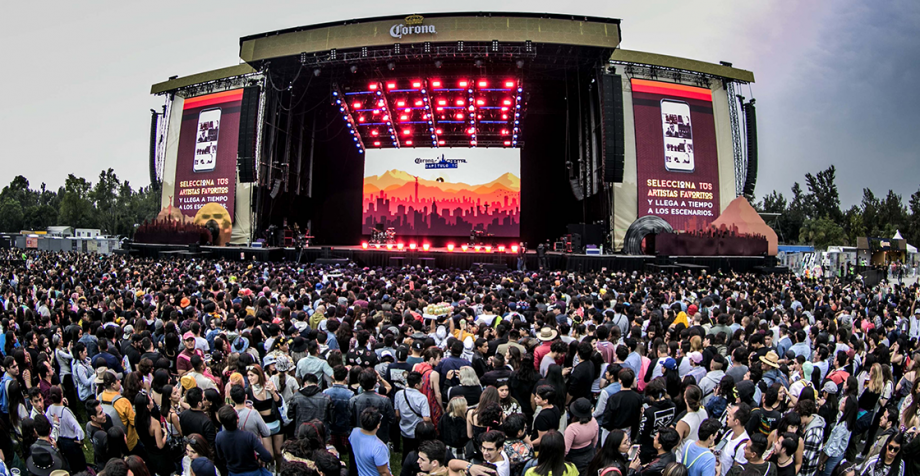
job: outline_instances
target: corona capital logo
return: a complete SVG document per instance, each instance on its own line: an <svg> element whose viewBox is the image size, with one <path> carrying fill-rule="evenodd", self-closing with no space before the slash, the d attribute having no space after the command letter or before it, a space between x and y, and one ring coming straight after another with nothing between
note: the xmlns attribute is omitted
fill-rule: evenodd
<svg viewBox="0 0 920 476"><path fill-rule="evenodd" d="M422 34L437 34L436 29L434 25L424 25L423 23L424 17L420 15L411 15L405 18L405 23L396 24L391 27L389 31L390 36L394 38L401 38L405 35Z"/></svg>

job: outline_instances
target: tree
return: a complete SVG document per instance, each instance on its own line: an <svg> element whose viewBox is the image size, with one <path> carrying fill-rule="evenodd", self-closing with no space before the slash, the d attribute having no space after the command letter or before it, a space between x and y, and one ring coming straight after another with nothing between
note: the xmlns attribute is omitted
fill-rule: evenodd
<svg viewBox="0 0 920 476"><path fill-rule="evenodd" d="M910 214L908 217L908 221L906 233L904 236L909 242L915 245L920 244L920 190L911 195L909 203Z"/></svg>
<svg viewBox="0 0 920 476"><path fill-rule="evenodd" d="M827 217L836 223L842 223L843 215L840 209L840 202L838 190L835 182L836 168L833 165L815 175L806 173L806 184L810 193L805 198L809 205L808 210L810 213L807 218L812 218Z"/></svg>
<svg viewBox="0 0 920 476"><path fill-rule="evenodd" d="M23 214L21 204L12 198L0 195L0 231L11 232L18 232L23 230Z"/></svg>
<svg viewBox="0 0 920 476"><path fill-rule="evenodd" d="M843 228L828 217L819 218L809 219L804 222L799 234L799 241L802 243L812 243L816 249L824 249L828 246L845 244L846 237Z"/></svg>
<svg viewBox="0 0 920 476"><path fill-rule="evenodd" d="M60 211L58 217L58 225L71 226L75 228L91 228L95 227L95 221L93 203L90 201L89 196L92 184L81 177L77 177L70 173L63 186L57 194L61 195L60 204Z"/></svg>
<svg viewBox="0 0 920 476"><path fill-rule="evenodd" d="M110 168L101 172L99 176L99 180L95 185L89 195L95 207L96 211L97 222L104 234L117 234L118 224L122 211L118 206L118 191L122 184L113 170Z"/></svg>

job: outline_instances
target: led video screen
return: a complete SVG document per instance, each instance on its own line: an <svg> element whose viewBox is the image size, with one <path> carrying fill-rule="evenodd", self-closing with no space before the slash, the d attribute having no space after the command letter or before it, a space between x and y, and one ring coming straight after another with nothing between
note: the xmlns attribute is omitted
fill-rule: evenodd
<svg viewBox="0 0 920 476"><path fill-rule="evenodd" d="M362 234L368 235L375 227L392 228L399 236L468 236L474 229L498 237L518 237L520 226L520 150L492 148L409 148L368 150L366 154L362 206Z"/></svg>
<svg viewBox="0 0 920 476"><path fill-rule="evenodd" d="M182 120L177 154L175 195L172 200L173 206L187 216L193 217L196 223L203 226L212 220L219 226L221 236L220 243L228 242L231 234L236 180L236 167L240 114L243 90L236 89L185 99L183 106Z"/></svg>
<svg viewBox="0 0 920 476"><path fill-rule="evenodd" d="M675 230L694 230L707 225L719 216L719 169L711 91L707 89L664 82L631 79L636 139L638 191L638 217L654 215L666 220Z"/></svg>

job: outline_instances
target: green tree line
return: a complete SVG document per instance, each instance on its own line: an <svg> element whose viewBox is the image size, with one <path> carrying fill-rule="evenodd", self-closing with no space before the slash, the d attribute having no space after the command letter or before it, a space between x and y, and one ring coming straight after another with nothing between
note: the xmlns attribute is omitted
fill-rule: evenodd
<svg viewBox="0 0 920 476"><path fill-rule="evenodd" d="M127 180L123 181L110 168L101 172L95 184L72 174L68 175L64 185L55 191L48 189L43 182L38 190L31 188L28 178L17 176L0 191L0 231L13 232L24 230L44 230L50 226L70 226L76 228L97 228L108 235L132 236L136 226L146 220L155 218L159 210L160 190L155 186L141 187L135 190Z"/></svg>
<svg viewBox="0 0 920 476"><path fill-rule="evenodd" d="M891 190L883 197L875 195L872 190L864 187L861 203L842 210L836 182L836 170L834 165L816 174L807 173L805 177L805 188L798 182L793 183L790 199L775 190L753 204L758 211L779 214L779 216L768 216L764 219L777 233L781 244L812 244L817 248L824 248L831 245L846 245L855 246L858 237L892 238L898 229L909 244L920 245L920 189L911 195L907 207L903 204L902 197Z"/></svg>

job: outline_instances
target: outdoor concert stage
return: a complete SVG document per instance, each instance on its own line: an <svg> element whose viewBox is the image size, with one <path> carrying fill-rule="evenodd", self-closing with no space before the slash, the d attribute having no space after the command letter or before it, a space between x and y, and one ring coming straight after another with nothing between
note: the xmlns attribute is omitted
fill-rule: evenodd
<svg viewBox="0 0 920 476"><path fill-rule="evenodd" d="M471 247L465 252L458 245L452 252L445 248L431 248L427 251L394 248L389 251L384 244L379 250L371 245L366 250L361 246L338 246L308 247L303 249L272 247L263 248L247 247L224 247L202 246L192 251L188 246L174 245L142 244L130 244L130 253L139 256L160 259L174 257L285 262L324 265L347 265L351 263L360 267L389 267L420 266L441 269L517 269L517 253L486 252L482 247L478 253ZM663 257L657 256L596 255L550 252L546 256L548 268L552 270L581 271L632 271L655 270L663 272L693 271L754 272L781 272L781 269L773 268L775 260L771 257L701 256ZM525 254L527 270L538 269L538 258L535 251L531 250Z"/></svg>

